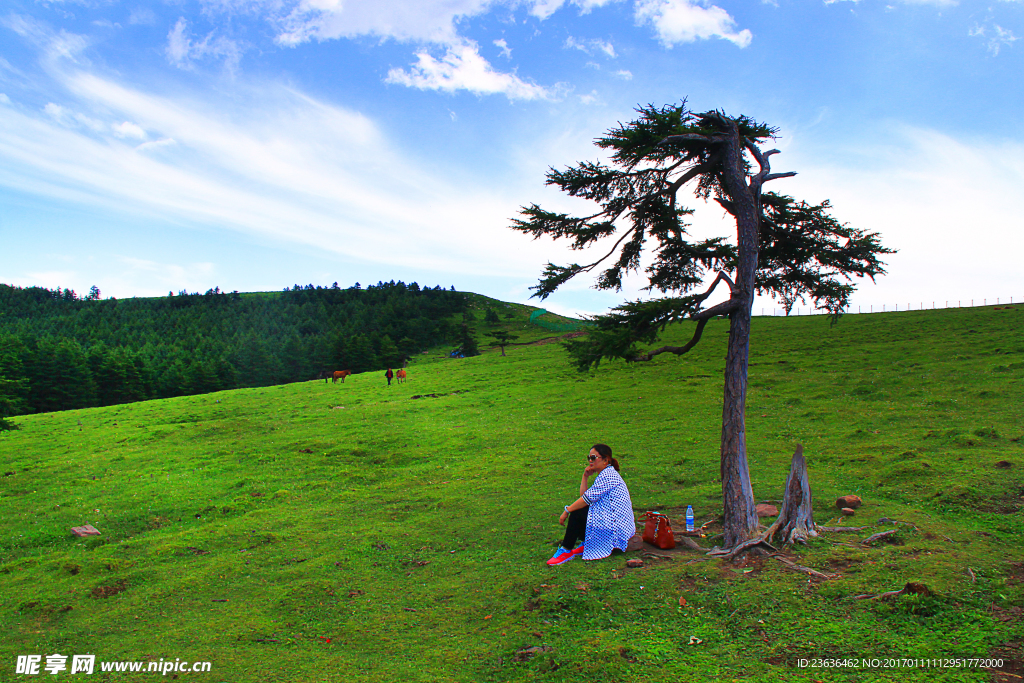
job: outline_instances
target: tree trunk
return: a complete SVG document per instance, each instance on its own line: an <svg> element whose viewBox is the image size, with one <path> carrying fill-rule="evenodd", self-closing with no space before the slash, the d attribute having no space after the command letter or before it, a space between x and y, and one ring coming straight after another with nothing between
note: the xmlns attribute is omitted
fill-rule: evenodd
<svg viewBox="0 0 1024 683"><path fill-rule="evenodd" d="M758 255L758 202L754 192L746 185L743 161L743 152L736 123L732 122L731 140L727 142L724 164L726 187L732 199L736 218L739 253L733 297L739 305L730 315L731 321L724 379L724 389L720 468L724 510L724 548L731 548L754 537L758 530L758 519L750 481L745 439L745 409L751 316Z"/></svg>
<svg viewBox="0 0 1024 683"><path fill-rule="evenodd" d="M764 539L770 542L777 532L784 543L791 544L795 542L806 543L807 538L818 536L814 526L811 493L802 445L798 445L791 462L791 468L787 478L782 509L778 517L765 533Z"/></svg>
<svg viewBox="0 0 1024 683"><path fill-rule="evenodd" d="M758 519L750 481L745 438L745 405L752 297L747 297L740 310L732 312L724 380L723 414L721 442L721 463L720 468L724 510L724 548L731 548L753 537L758 531Z"/></svg>

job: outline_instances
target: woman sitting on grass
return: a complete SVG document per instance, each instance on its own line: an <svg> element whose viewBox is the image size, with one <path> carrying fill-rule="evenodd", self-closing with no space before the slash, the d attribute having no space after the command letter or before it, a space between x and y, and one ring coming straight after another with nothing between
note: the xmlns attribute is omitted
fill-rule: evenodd
<svg viewBox="0 0 1024 683"><path fill-rule="evenodd" d="M567 528L561 544L547 564L554 565L565 563L580 555L586 560L594 560L608 557L614 548L625 551L631 537L637 532L629 492L625 483L619 474L619 463L612 456L612 449L604 444L595 444L591 450L580 484L580 498L565 508L558 522ZM588 476L597 474L589 489L587 485Z"/></svg>

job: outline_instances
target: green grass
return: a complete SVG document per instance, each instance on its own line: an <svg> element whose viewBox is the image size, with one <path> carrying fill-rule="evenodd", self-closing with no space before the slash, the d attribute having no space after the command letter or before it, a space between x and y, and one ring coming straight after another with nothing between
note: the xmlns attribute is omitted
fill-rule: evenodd
<svg viewBox="0 0 1024 683"><path fill-rule="evenodd" d="M195 681L669 681L704 680L993 681L991 672L960 668L817 670L797 668L799 658L917 658L1006 656L1008 671L1020 672L1022 581L1024 310L973 309L848 316L832 328L824 317L754 319L747 434L755 498L778 501L795 444L804 444L819 524L836 519L835 497L853 492L866 502L850 522L872 526L860 534L827 534L789 552L797 563L839 576L820 582L768 558L741 568L691 551L675 559L647 558L643 569L625 569L625 556L548 568L562 506L575 499L585 455L595 441L613 445L636 508L668 511L676 522L690 503L701 522L721 515L718 467L722 374L728 321L711 321L698 348L683 358L660 357L648 364L607 363L587 375L573 372L557 344L515 346L467 360L443 360L440 350L414 360L407 383L387 389L381 372L350 377L342 386L315 382L16 418L21 430L0 434L0 680L34 680L13 674L17 654L96 654L98 661L180 659L212 662L212 672L182 676ZM868 548L858 545L882 517L899 520L899 544ZM926 583L934 595L852 601L854 595L899 589L908 581ZM103 536L79 540L68 529L88 522ZM89 680L150 680L154 674L101 674ZM522 662L513 661L522 647L551 647ZM670 329L668 341L688 338L689 324ZM529 308L517 307L512 327L524 325ZM516 327L525 342L548 335Z"/></svg>

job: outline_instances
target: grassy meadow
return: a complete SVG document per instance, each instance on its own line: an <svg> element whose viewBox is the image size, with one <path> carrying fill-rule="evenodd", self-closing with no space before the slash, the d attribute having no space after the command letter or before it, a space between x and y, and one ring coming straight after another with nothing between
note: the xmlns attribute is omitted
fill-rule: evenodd
<svg viewBox="0 0 1024 683"><path fill-rule="evenodd" d="M18 654L96 654L96 681L152 681L154 673L101 673L99 661L209 660L211 672L181 674L179 680L234 683L341 681L1015 681L1024 676L1021 654L1024 546L1024 306L846 316L834 327L824 317L754 318L746 432L756 500L779 501L795 444L805 446L818 524L866 525L860 533L829 533L785 552L794 562L834 576L820 581L768 557L736 565L692 551L645 557L642 569L626 569L630 554L548 568L563 505L575 500L586 453L595 441L613 446L637 511L666 510L678 524L688 503L701 524L722 514L717 464L727 320L712 320L694 352L643 364L607 363L586 374L574 372L557 343L524 344L462 360L445 359L441 350L415 358L406 383L387 388L382 372L357 375L338 385L318 381L15 418L21 428L0 438L0 681L36 680L13 672ZM957 667L812 669L798 667L800 658L1003 658L1002 671ZM932 594L857 601L853 596L900 589L909 581L926 584ZM836 496L857 493L865 502L854 517L837 523ZM895 543L864 547L861 538L896 528ZM78 539L68 530L89 522L103 535ZM525 343L550 333L524 330L519 319L513 325ZM669 328L668 341L688 339L692 325ZM713 546L716 523L702 545Z"/></svg>

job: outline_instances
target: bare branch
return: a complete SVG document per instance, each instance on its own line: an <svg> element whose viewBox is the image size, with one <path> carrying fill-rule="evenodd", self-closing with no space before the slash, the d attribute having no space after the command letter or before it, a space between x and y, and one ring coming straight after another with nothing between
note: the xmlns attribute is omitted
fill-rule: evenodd
<svg viewBox="0 0 1024 683"><path fill-rule="evenodd" d="M707 170L704 165L697 165L692 168L681 176L661 193L665 195L670 196L674 199L676 193L679 189L683 185Z"/></svg>
<svg viewBox="0 0 1024 683"><path fill-rule="evenodd" d="M766 152L763 152L749 140L744 140L744 147L754 156L760 167L759 173L752 177L748 183L751 188L759 187L765 182L780 178L795 176L796 172L776 173L771 173L769 159L771 155L780 153L778 149L773 149Z"/></svg>
<svg viewBox="0 0 1024 683"><path fill-rule="evenodd" d="M735 215L735 203L724 199L720 197L714 197L715 201L721 205L729 214Z"/></svg>
<svg viewBox="0 0 1024 683"><path fill-rule="evenodd" d="M723 280L728 284L731 293L735 290L735 284L727 274L723 271L719 271L717 276L708 290L698 300L698 302L708 297L713 291L719 282Z"/></svg>
<svg viewBox="0 0 1024 683"><path fill-rule="evenodd" d="M613 254L627 237L632 233L636 232L637 229L634 225L634 227L624 232L622 236L616 241L612 248L607 254L596 261L586 266L581 266L576 270L576 274L590 271Z"/></svg>
<svg viewBox="0 0 1024 683"><path fill-rule="evenodd" d="M719 315L725 315L739 308L741 303L739 299L731 298L721 303L701 312L691 315L691 320L706 320Z"/></svg>
<svg viewBox="0 0 1024 683"><path fill-rule="evenodd" d="M651 361L655 356L665 353L672 353L676 355L681 355L686 353L694 347L700 340L704 328L708 320L718 315L724 315L740 307L740 300L731 298L726 301L701 312L692 315L690 319L698 321L693 337L683 346L664 346L633 358L632 360L638 362ZM731 280L721 272L716 282L720 279L724 279L732 285Z"/></svg>
<svg viewBox="0 0 1024 683"><path fill-rule="evenodd" d="M709 135L689 134L668 136L658 143L659 146L675 142L697 141L702 142L721 142L727 140L727 136L719 134Z"/></svg>
<svg viewBox="0 0 1024 683"><path fill-rule="evenodd" d="M771 155L762 153L760 149L749 139L744 139L743 142L744 146L755 158L758 163L761 170L764 171L769 166L767 157Z"/></svg>
<svg viewBox="0 0 1024 683"><path fill-rule="evenodd" d="M693 336L689 342L682 347L664 346L636 357L633 360L637 362L644 362L652 360L656 356L668 352L676 355L680 355L684 354L693 348L699 342L704 328L707 323L706 319L699 321Z"/></svg>

